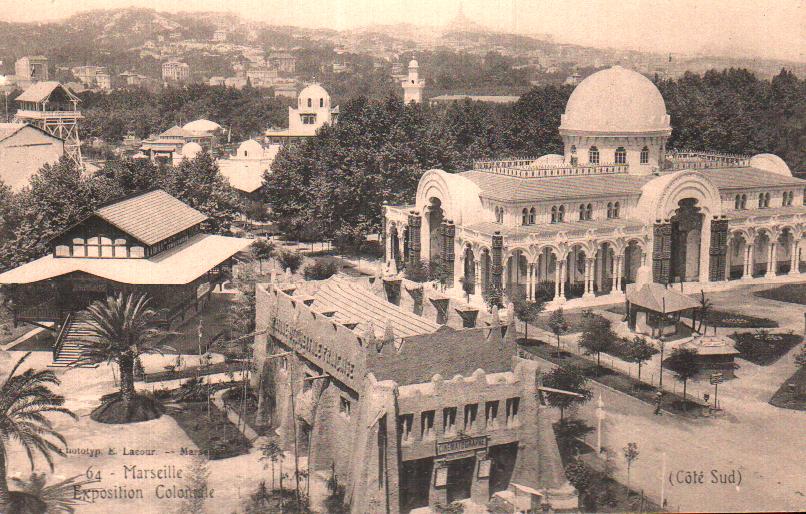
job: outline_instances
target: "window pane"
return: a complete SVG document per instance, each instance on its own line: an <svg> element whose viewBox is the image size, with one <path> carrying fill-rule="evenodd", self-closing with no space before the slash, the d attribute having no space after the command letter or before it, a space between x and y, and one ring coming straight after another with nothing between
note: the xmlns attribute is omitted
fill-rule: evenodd
<svg viewBox="0 0 806 514"><path fill-rule="evenodd" d="M73 248L73 256L78 257L82 257L86 256L85 249L86 248L82 245L74 245Z"/></svg>
<svg viewBox="0 0 806 514"><path fill-rule="evenodd" d="M101 249L101 256L104 257L113 257L113 247L111 246L102 246Z"/></svg>
<svg viewBox="0 0 806 514"><path fill-rule="evenodd" d="M70 250L69 246L65 245L59 245L55 247L55 255L58 257L66 257L70 256Z"/></svg>
<svg viewBox="0 0 806 514"><path fill-rule="evenodd" d="M130 250L130 257L135 258L143 258L144 256L144 248L139 246L133 246Z"/></svg>

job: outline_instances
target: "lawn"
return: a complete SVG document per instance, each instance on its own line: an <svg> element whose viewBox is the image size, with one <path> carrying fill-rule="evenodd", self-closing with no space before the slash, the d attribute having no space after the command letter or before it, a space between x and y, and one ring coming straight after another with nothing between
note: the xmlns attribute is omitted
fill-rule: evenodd
<svg viewBox="0 0 806 514"><path fill-rule="evenodd" d="M578 355L566 352L561 352L561 356L557 358L556 347L540 341L530 339L530 345L521 345L522 350L561 366L567 366L572 365L580 367L588 378L620 391L654 406L656 398L656 389L648 384L644 383L617 371L604 367L598 370L595 363ZM663 405L665 410L688 417L701 417L708 407L688 397L684 402L682 396L666 391L664 395Z"/></svg>
<svg viewBox="0 0 806 514"><path fill-rule="evenodd" d="M776 407L797 410L806 411L806 367L801 366L796 372L785 381L771 399L769 403Z"/></svg>
<svg viewBox="0 0 806 514"><path fill-rule="evenodd" d="M569 326L569 330L565 333L569 334L578 333L583 330L583 311L564 311L563 315ZM543 313L538 317L537 321L532 323L534 325L544 330L551 332L551 329L548 324L551 313Z"/></svg>
<svg viewBox="0 0 806 514"><path fill-rule="evenodd" d="M716 309L708 310L708 319L706 323L708 327L749 328L774 328L779 326L778 322L768 318L757 317L733 312ZM623 315L626 314L626 307L622 304L613 306L606 308L607 311Z"/></svg>
<svg viewBox="0 0 806 514"><path fill-rule="evenodd" d="M215 407L211 402L209 406L210 414L208 418L208 402L184 402L176 405L180 406L168 410L167 414L174 418L183 430L199 449L211 460L222 459L246 454L251 446L249 442L233 424L227 419L225 414Z"/></svg>
<svg viewBox="0 0 806 514"><path fill-rule="evenodd" d="M763 330L754 332L733 333L730 337L736 341L735 347L740 353L741 358L762 366L767 366L772 364L797 345L802 341L802 335L791 333L773 333Z"/></svg>
<svg viewBox="0 0 806 514"><path fill-rule="evenodd" d="M753 294L760 297L778 301L806 305L806 284L786 284L775 288L754 292Z"/></svg>

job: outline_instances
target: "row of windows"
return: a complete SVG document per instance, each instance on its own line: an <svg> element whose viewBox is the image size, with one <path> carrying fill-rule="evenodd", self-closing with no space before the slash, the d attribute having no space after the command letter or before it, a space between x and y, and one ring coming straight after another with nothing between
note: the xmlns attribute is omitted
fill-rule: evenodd
<svg viewBox="0 0 806 514"><path fill-rule="evenodd" d="M103 236L97 236L86 239L82 238L73 238L71 246L65 245L59 245L55 247L55 257L83 257L106 258L142 258L146 255L144 248L140 246L136 246L128 247L126 239L119 238L113 239Z"/></svg>
<svg viewBox="0 0 806 514"><path fill-rule="evenodd" d="M316 123L316 114L300 114L301 121L302 123L307 125L311 125Z"/></svg>
<svg viewBox="0 0 806 514"><path fill-rule="evenodd" d="M618 147L614 153L614 162L617 164L627 164L627 155L625 147ZM591 146L588 151L588 162L591 164L600 164L600 150L595 146ZM646 164L649 162L649 148L645 145L640 152L640 164ZM577 149L575 145L572 145L570 149L571 157L571 164L574 165L578 164Z"/></svg>
<svg viewBox="0 0 806 514"><path fill-rule="evenodd" d="M499 414L499 401L484 402L484 425L479 419L479 403L464 405L463 432L467 433L484 429L491 430L501 427L511 428L518 425L519 398L515 397L505 400L505 418L501 420ZM434 410L421 412L419 431L420 439L425 440L437 436L434 423L436 414ZM442 434L448 436L457 434L457 407L447 407L442 410ZM414 414L403 414L398 417L398 429L403 443L411 442L413 438Z"/></svg>
<svg viewBox="0 0 806 514"><path fill-rule="evenodd" d="M310 108L312 107L312 98L308 98L307 101L307 107ZM319 100L319 106L320 108L324 107L324 100L325 99L321 98Z"/></svg>
<svg viewBox="0 0 806 514"><path fill-rule="evenodd" d="M737 210L742 210L747 209L747 194L736 194L734 201L734 208ZM760 193L758 197L758 208L768 208L770 205L770 192L765 193ZM782 206L792 206L794 201L794 191L785 191L782 196ZM803 204L806 205L806 190L804 190L804 195Z"/></svg>
<svg viewBox="0 0 806 514"><path fill-rule="evenodd" d="M566 208L563 204L559 206L552 206L551 211L551 223L560 223L565 221ZM578 210L579 215L578 219L581 221L593 220L593 207L591 203L586 204L580 204ZM536 208L527 209L525 207L522 211L522 225L534 225L536 222ZM609 202L607 205L607 219L620 218L620 202ZM503 208L496 208L496 222L503 223Z"/></svg>

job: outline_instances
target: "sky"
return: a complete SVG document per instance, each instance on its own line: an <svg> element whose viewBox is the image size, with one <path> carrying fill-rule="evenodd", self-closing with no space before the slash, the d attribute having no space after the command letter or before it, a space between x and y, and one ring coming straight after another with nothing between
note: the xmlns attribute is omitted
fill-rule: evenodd
<svg viewBox="0 0 806 514"><path fill-rule="evenodd" d="M599 47L626 48L664 53L753 56L806 62L806 0L228 0L224 3L220 0L0 0L0 20L32 22L63 18L84 10L133 6L153 8L162 11L223 11L237 13L246 19L306 27L348 29L375 24L392 24L402 22L441 27L455 16L461 4L466 16L473 21L495 29L518 33L550 34L558 41Z"/></svg>

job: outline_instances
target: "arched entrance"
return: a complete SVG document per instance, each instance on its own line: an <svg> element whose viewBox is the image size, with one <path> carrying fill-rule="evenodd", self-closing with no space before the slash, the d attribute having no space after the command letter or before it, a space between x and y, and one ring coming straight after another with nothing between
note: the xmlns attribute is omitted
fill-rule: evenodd
<svg viewBox="0 0 806 514"><path fill-rule="evenodd" d="M400 250L400 238L399 238L397 226L393 224L390 229L389 235L390 239L390 253L391 251L390 259L394 260L397 269L394 271L399 271L402 267L402 256Z"/></svg>
<svg viewBox="0 0 806 514"><path fill-rule="evenodd" d="M624 263L622 283L625 289L627 284L635 283L637 278L639 268L641 267L643 258L641 246L637 241L633 240L629 242L624 251Z"/></svg>
<svg viewBox="0 0 806 514"><path fill-rule="evenodd" d="M567 298L569 299L582 297L586 291L585 283L587 279L587 273L586 269L588 256L587 253L581 245L574 245L568 253L566 267L567 268L565 293Z"/></svg>
<svg viewBox="0 0 806 514"><path fill-rule="evenodd" d="M442 221L444 220L444 214L440 198L431 198L426 213L427 229L429 246L428 257L429 261L441 258L443 248L443 240L441 228Z"/></svg>
<svg viewBox="0 0 806 514"><path fill-rule="evenodd" d="M727 256L728 276L728 280L736 280L744 277L745 273L745 262L747 243L743 234L739 233L734 233L729 242Z"/></svg>
<svg viewBox="0 0 806 514"><path fill-rule="evenodd" d="M520 295L526 295L526 290L528 267L528 262L522 250L513 250L512 255L507 259L506 266L505 290L510 299Z"/></svg>
<svg viewBox="0 0 806 514"><path fill-rule="evenodd" d="M671 251L670 278L671 282L690 281L698 281L700 276L700 263L703 217L697 204L697 199L687 198L679 201L674 215L671 219Z"/></svg>
<svg viewBox="0 0 806 514"><path fill-rule="evenodd" d="M552 300L558 295L556 282L557 278L557 254L555 248L546 246L542 248L538 256L536 274L536 282L534 294L534 298L547 302Z"/></svg>

